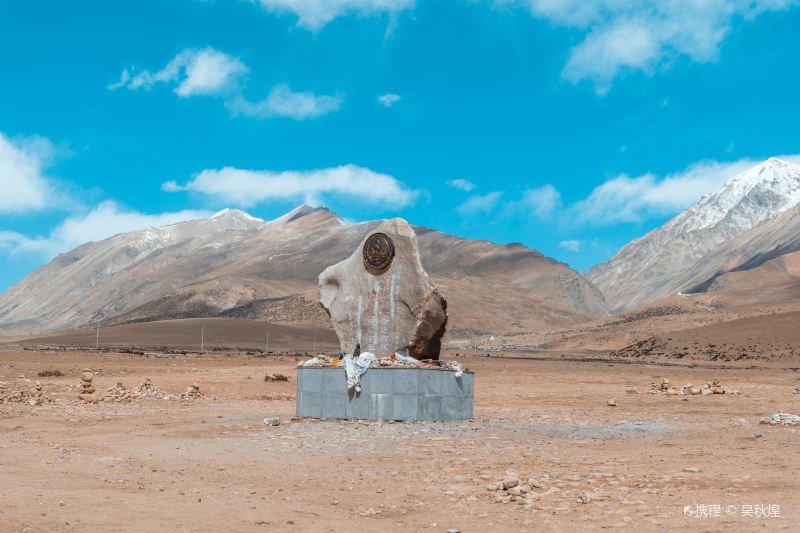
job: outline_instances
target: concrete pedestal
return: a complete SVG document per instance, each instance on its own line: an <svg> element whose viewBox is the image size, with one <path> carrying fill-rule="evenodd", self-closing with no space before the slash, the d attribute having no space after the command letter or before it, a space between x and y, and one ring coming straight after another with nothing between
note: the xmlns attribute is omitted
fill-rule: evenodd
<svg viewBox="0 0 800 533"><path fill-rule="evenodd" d="M454 372L426 369L384 368L370 368L361 378L361 394L347 388L344 368L298 368L296 408L297 416L316 418L415 421L425 420L430 421L465 420L473 418L474 373L466 372L458 379Z"/></svg>

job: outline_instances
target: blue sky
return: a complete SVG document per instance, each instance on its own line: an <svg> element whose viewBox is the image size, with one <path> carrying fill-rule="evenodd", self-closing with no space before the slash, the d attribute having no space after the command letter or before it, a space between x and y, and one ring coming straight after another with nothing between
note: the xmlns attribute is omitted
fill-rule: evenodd
<svg viewBox="0 0 800 533"><path fill-rule="evenodd" d="M621 245L657 226L752 163L777 154L796 159L800 149L800 5L794 0L683 0L627 2L612 0L329 0L171 0L128 2L86 1L80 3L0 0L0 291L59 253L120 231L204 215L226 207L240 207L261 218L274 218L303 202L325 205L352 221L395 216L461 236L522 243L583 270L611 256Z"/></svg>

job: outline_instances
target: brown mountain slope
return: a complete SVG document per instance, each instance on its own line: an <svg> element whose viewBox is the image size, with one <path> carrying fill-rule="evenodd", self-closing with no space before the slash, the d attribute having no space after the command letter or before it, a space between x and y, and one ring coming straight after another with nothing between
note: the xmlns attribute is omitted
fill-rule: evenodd
<svg viewBox="0 0 800 533"><path fill-rule="evenodd" d="M58 257L0 296L0 333L7 334L62 330L113 319L114 323L208 316L236 316L323 325L327 318L315 311L317 278L322 269L347 257L377 222L347 225L329 210L303 206L269 223L238 211L226 210L212 217L118 235L99 242L87 244ZM517 327L537 328L557 324L570 324L606 314L602 294L569 267L519 245L495 245L486 241L472 241L417 227L424 265L450 303L450 331L463 335Z"/></svg>
<svg viewBox="0 0 800 533"><path fill-rule="evenodd" d="M733 308L771 305L776 306L790 305L796 302L800 302L800 252L794 252L781 255L756 267L744 270L737 270L716 276L705 288L705 293L715 302L719 302Z"/></svg>
<svg viewBox="0 0 800 533"><path fill-rule="evenodd" d="M780 260L782 256L800 251L800 205L758 225L725 245L725 247L708 255L693 269L684 273L676 280L684 293L693 293L725 290L736 291L759 287L763 290L772 284L777 288L797 277L796 267L792 267L796 259Z"/></svg>

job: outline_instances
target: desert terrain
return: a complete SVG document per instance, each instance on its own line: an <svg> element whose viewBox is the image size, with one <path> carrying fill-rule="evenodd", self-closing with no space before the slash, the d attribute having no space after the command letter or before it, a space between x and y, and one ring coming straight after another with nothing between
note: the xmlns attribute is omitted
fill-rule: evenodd
<svg viewBox="0 0 800 533"><path fill-rule="evenodd" d="M307 357L230 351L174 353L101 351L34 344L8 344L0 353L0 396L40 386L41 405L15 402L0 403L0 467L5 482L0 485L0 531L485 531L498 528L525 531L565 531L627 528L640 531L747 531L759 529L796 531L800 490L798 428L759 424L762 418L776 411L800 412L798 361L652 364L642 360L598 360L596 352L446 352L476 373L475 414L471 421L400 423L294 419L296 363ZM98 394L120 383L129 391L149 378L160 393L122 403L85 404L76 398L82 370L91 369ZM689 395L649 393L666 378L677 388L720 380L727 394ZM519 495L486 488L505 478L510 470L530 492ZM266 373L287 375L289 381L264 381ZM62 376L38 377L39 371L59 370ZM199 387L197 394L179 398L193 383ZM269 417L280 417L280 426L264 425Z"/></svg>

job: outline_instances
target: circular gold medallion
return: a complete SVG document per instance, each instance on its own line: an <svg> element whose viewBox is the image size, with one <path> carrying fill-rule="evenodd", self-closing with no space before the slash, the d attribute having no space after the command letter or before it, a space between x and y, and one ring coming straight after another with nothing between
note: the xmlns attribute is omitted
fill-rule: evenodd
<svg viewBox="0 0 800 533"><path fill-rule="evenodd" d="M387 270L391 264L395 253L394 245L390 237L382 233L374 233L367 238L363 248L363 263L366 270L372 274L377 275L381 274Z"/></svg>

